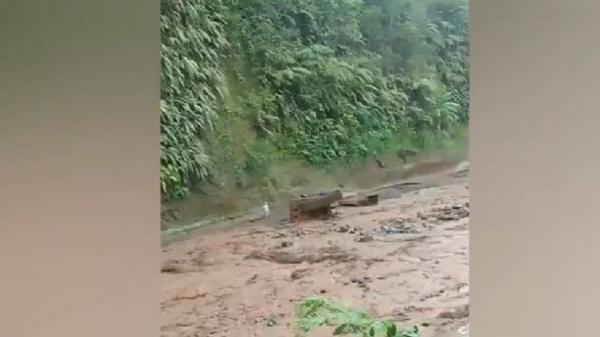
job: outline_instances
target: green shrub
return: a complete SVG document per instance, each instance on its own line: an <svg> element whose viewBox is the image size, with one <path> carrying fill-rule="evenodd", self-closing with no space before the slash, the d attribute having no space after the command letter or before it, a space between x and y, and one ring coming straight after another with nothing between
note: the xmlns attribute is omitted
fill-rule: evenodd
<svg viewBox="0 0 600 337"><path fill-rule="evenodd" d="M399 329L395 323L388 320L384 321L374 319L367 313L363 311L349 308L333 301L317 297L306 299L300 303L297 313L297 323L299 328L303 334L307 334L317 328L326 326L334 328L333 336L354 335L359 335L363 337L419 337L419 329L415 327L404 329Z"/></svg>

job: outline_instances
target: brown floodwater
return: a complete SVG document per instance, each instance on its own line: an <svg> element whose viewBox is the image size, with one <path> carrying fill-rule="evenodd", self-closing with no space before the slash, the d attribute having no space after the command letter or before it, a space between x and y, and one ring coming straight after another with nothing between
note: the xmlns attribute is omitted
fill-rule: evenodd
<svg viewBox="0 0 600 337"><path fill-rule="evenodd" d="M427 182L423 178L452 168L465 160L465 155L429 155L416 158L410 163L404 162L393 156L386 156L379 160L385 165L381 167L375 160L352 167L343 167L329 171L319 170L296 163L290 163L275 168L271 174L276 186L261 184L252 188L243 190L229 185L210 187L203 193L196 193L183 200L162 204L163 214L162 229L170 238L179 237L191 229L206 227L208 231L216 223L221 230L247 222L258 215L264 202L268 201L273 213L270 221L275 225L287 218L287 205L290 198L295 196L339 189L350 192L379 188L380 199L394 197L413 189L422 188ZM412 180L419 181L422 185L408 185Z"/></svg>
<svg viewBox="0 0 600 337"><path fill-rule="evenodd" d="M469 283L468 276L469 227L467 162L440 172L420 175L374 187L382 197L378 205L363 207L341 207L334 218L326 221L310 221L297 225L283 221L285 210L265 221L251 211L241 215L218 220L182 234L179 239L163 248L161 316L161 337L219 336L260 337L296 337L295 312L297 303L307 297L316 295L339 301L352 307L367 310L376 317L395 320L400 326L421 325L422 337L467 337L459 332L468 322ZM316 332L312 337L332 335Z"/></svg>

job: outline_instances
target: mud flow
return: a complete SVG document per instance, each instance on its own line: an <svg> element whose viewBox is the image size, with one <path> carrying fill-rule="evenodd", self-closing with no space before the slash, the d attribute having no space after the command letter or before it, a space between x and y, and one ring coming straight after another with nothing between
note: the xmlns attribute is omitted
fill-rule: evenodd
<svg viewBox="0 0 600 337"><path fill-rule="evenodd" d="M296 303L306 297L316 295L341 301L348 305L366 310L378 317L395 320L400 325L419 325L423 337L450 337L467 336L469 311L468 256L469 210L468 165L464 163L444 172L385 184L374 189L380 196L379 204L373 206L336 208L332 219L291 224L283 219L270 220L242 219L238 225L219 230L205 230L163 247L161 317L161 337L271 337L297 337L295 322Z"/></svg>

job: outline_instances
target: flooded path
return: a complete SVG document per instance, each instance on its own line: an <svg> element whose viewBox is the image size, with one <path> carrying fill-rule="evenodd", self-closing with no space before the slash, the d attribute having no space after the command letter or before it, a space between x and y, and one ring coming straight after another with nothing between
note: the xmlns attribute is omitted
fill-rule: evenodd
<svg viewBox="0 0 600 337"><path fill-rule="evenodd" d="M285 222L281 216L263 222L250 215L238 221L244 225L229 226L227 230L206 229L163 248L161 337L243 337L296 336L294 321L296 303L305 297L316 295L337 300L357 308L365 309L379 317L392 319L402 325L420 325L424 336L461 336L457 331L468 322L468 254L469 194L465 166L443 173L418 178L416 185L395 183L377 189L382 199L377 206L336 209L336 217L327 221L312 221L296 225Z"/></svg>

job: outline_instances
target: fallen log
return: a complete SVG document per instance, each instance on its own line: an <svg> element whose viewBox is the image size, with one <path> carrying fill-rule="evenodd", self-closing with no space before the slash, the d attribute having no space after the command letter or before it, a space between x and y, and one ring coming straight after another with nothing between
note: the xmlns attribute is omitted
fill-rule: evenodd
<svg viewBox="0 0 600 337"><path fill-rule="evenodd" d="M300 198L290 200L289 207L290 205L290 218L292 222L298 222L310 219L329 219L332 215L332 204L342 199L342 194L340 190L335 190L337 191L326 193L321 193L314 195L304 196Z"/></svg>
<svg viewBox="0 0 600 337"><path fill-rule="evenodd" d="M361 197L355 196L343 199L339 202L339 205L343 206L352 207L371 206L379 204L378 203L378 195L376 194L371 194L373 195L369 195Z"/></svg>

